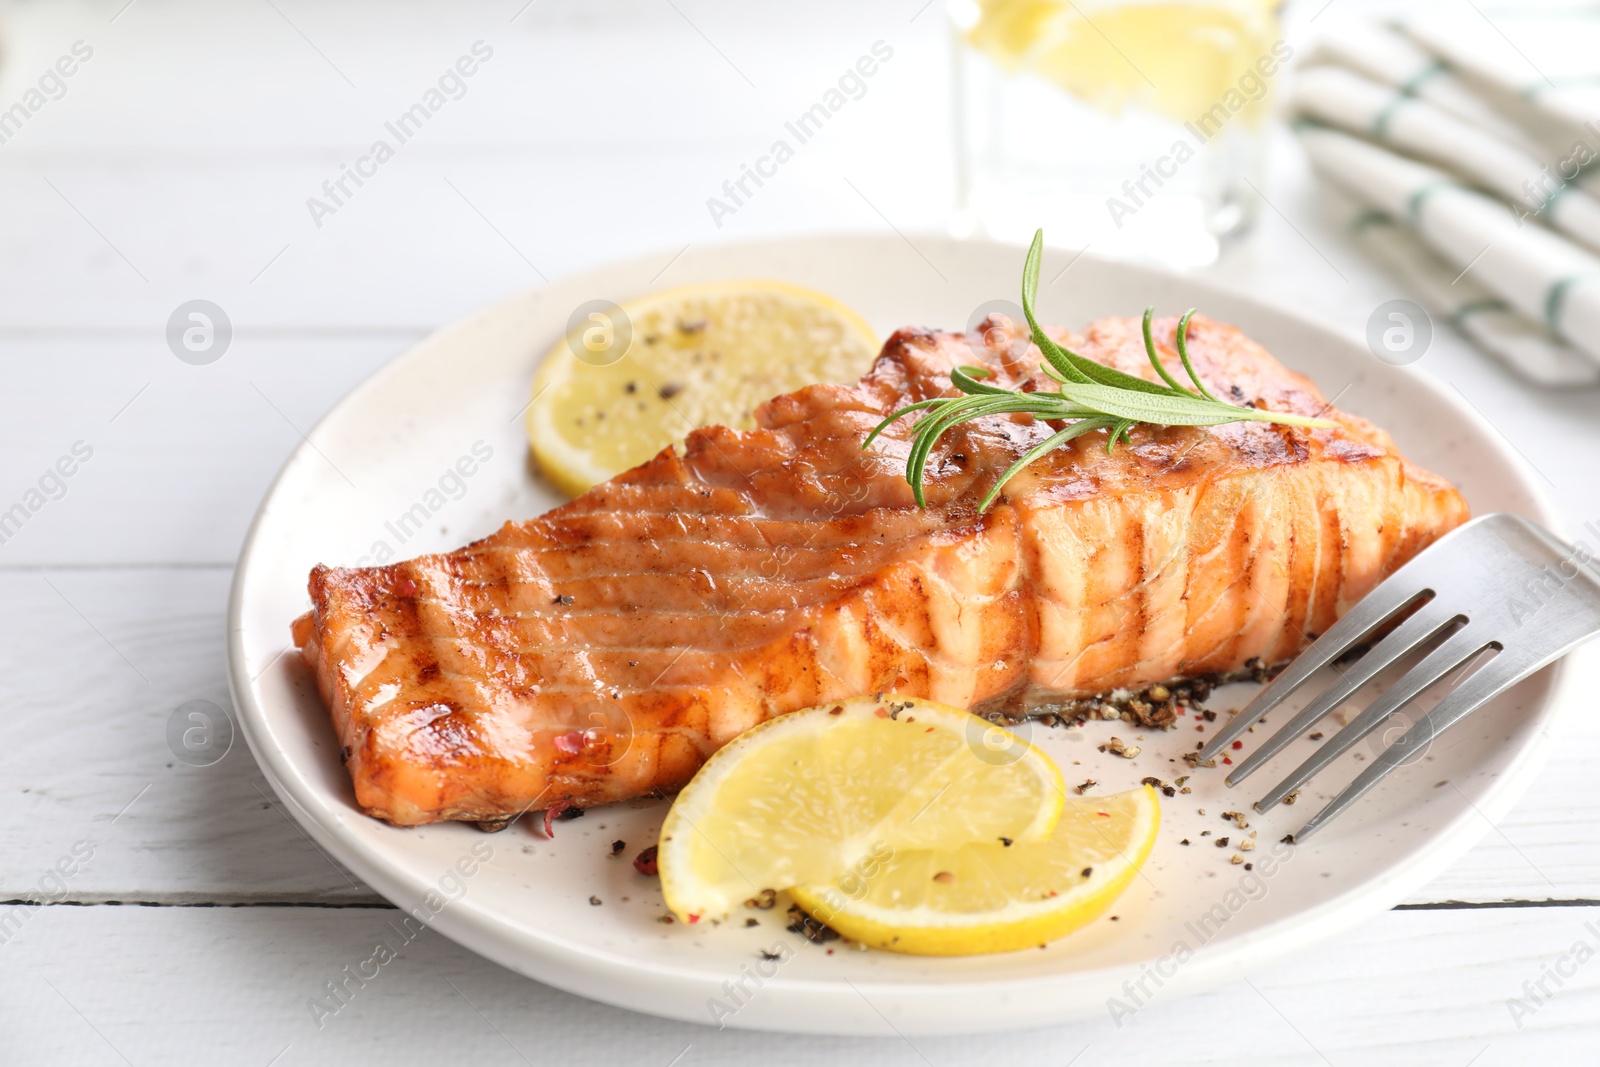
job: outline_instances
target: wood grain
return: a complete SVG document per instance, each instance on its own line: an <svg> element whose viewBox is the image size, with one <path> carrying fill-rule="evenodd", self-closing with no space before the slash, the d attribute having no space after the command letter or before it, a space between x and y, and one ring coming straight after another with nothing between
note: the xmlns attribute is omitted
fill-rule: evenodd
<svg viewBox="0 0 1600 1067"><path fill-rule="evenodd" d="M206 1063L243 1065L372 1062L601 1063L704 1064L872 1062L895 1065L1003 1063L1101 1065L1153 1062L1415 1065L1488 1065L1589 1062L1600 999L1600 960L1575 966L1568 955L1578 942L1600 947L1600 907L1510 910L1489 923L1477 911L1390 912L1345 938L1203 995L1169 1001L1155 995L1117 1025L1108 1012L1061 1027L959 1038L898 1037L886 1020L882 1038L779 1037L655 1019L588 1002L509 973L427 930L403 945L386 910L263 908L99 908L50 907L3 947L0 994L8 1008L4 1045L9 1063L185 1063L203 1047ZM350 983L344 1003L330 997L325 985L368 958L384 938L400 953L362 987ZM1551 996L1514 1016L1506 1002L1543 977ZM340 1010L318 1014L307 1003L314 997ZM1559 988L1545 975L1559 966L1569 972Z"/></svg>

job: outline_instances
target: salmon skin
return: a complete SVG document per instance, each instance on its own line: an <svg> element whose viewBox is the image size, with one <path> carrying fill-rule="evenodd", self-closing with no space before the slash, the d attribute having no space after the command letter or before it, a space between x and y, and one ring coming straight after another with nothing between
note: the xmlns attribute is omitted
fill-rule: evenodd
<svg viewBox="0 0 1600 1067"><path fill-rule="evenodd" d="M717 747L772 716L855 694L889 692L978 709L1013 708L1236 671L1250 661L1282 662L1416 552L1469 517L1458 490L1402 458L1386 432L1331 407L1310 380L1287 369L1233 327L1194 317L1187 346L1197 371L1215 394L1239 404L1336 419L1340 430L1309 430L1252 422L1204 428L1140 425L1108 455L1101 431L1054 450L1016 477L984 515L976 507L1002 470L1054 430L1026 415L996 416L961 425L941 438L926 467L926 509L916 506L904 476L914 418L901 419L864 452L861 441L885 415L912 401L953 394L948 372L959 363L988 366L1000 386L1047 389L1038 351L999 318L966 335L908 328L895 334L859 383L814 385L766 402L749 432L714 426L538 518L513 523L460 550L367 569L315 567L308 582L313 609L294 623L294 635L331 714L359 807L402 826L445 820L499 822L527 811L584 807L679 788ZM1088 357L1154 381L1135 319L1107 319L1057 338ZM1180 376L1170 318L1155 325L1163 361Z"/></svg>

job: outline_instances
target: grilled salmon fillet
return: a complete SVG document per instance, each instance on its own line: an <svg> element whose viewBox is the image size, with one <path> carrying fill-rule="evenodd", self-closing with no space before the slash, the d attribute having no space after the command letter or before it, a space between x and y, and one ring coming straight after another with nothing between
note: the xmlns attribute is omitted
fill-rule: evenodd
<svg viewBox="0 0 1600 1067"><path fill-rule="evenodd" d="M952 365L983 363L1004 387L1054 388L1038 371L1040 354L1000 318L969 334L900 330L857 384L812 386L765 403L749 432L714 426L541 517L512 523L461 550L373 568L316 567L308 583L313 609L294 623L294 636L328 706L360 807L401 826L444 820L497 821L526 811L588 806L681 787L714 749L768 717L857 693L895 692L977 709L1033 705L1284 661L1405 560L1468 517L1466 501L1448 482L1405 461L1383 430L1331 408L1310 380L1285 368L1236 329L1195 316L1187 347L1211 390L1237 403L1336 419L1341 429L1309 431L1255 422L1204 428L1139 426L1108 455L1100 432L1069 442L1019 474L985 515L975 507L999 473L1053 429L1022 414L963 424L940 440L926 468L927 508L916 507L904 477L913 419L901 420L863 452L862 439L888 413L908 403L949 393ZM1135 319L1109 319L1057 337L1088 357L1153 380ZM1170 318L1155 327L1165 361L1179 375Z"/></svg>

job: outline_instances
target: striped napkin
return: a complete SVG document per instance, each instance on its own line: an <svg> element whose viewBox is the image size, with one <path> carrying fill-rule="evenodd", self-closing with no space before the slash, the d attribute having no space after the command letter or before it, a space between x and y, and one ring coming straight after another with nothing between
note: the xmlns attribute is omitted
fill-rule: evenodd
<svg viewBox="0 0 1600 1067"><path fill-rule="evenodd" d="M1521 374L1546 386L1600 383L1600 10L1564 8L1483 9L1484 15L1417 16L1393 23L1351 22L1323 35L1301 68L1292 97L1300 138L1317 174L1353 199L1352 224L1357 243L1400 279L1420 302Z"/></svg>

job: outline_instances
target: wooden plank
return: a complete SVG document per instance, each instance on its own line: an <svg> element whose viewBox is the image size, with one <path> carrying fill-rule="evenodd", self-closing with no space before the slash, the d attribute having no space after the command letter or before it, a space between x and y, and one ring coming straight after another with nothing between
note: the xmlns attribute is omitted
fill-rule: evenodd
<svg viewBox="0 0 1600 1067"><path fill-rule="evenodd" d="M941 229L950 191L941 167L901 193L893 187L903 163L878 138L880 124L863 124L804 154L718 226L706 203L772 144L759 133L717 151L669 145L650 149L652 197L641 199L631 150L603 150L600 165L572 166L572 147L560 144L477 157L421 152L400 156L333 215L313 219L306 203L340 169L338 158L213 165L22 159L0 172L0 192L14 208L0 220L0 233L29 269L5 276L0 315L8 331L119 329L156 341L176 306L199 296L221 305L240 329L290 327L431 329L507 295L613 260L656 254L664 267L681 248L795 232L887 229L872 205L890 203L893 223L909 231ZM600 243L591 238L597 218L616 236Z"/></svg>
<svg viewBox="0 0 1600 1067"><path fill-rule="evenodd" d="M602 1006L517 977L427 930L405 945L390 925L389 910L136 908L46 908L1 947L0 998L8 1007L4 1045L10 1062L106 1064L185 1062L294 1065L363 1062L566 1062L738 1064L770 1060L780 1040L783 1063L821 1065L867 1054L881 1063L1043 1063L1087 1065L1173 1061L1200 1065L1245 1063L1498 1064L1589 1062L1600 993L1600 908L1558 908L1388 913L1336 943L1311 951L1209 993L1176 1000L1126 995L1144 1005L1114 1021L1108 1012L1068 1026L966 1037L899 1037L885 1024L882 1039L764 1035L656 1019ZM337 1013L317 1014L307 1005L386 940L400 953L363 986L352 984ZM1551 996L1525 1000L1541 980ZM1583 964L1570 955L1579 943L1587 947Z"/></svg>
<svg viewBox="0 0 1600 1067"><path fill-rule="evenodd" d="M753 17L738 8L630 3L631 16L596 17L575 4L534 5L513 23L501 3L396 17L371 2L327 11L232 5L196 11L189 4L131 10L110 28L96 12L30 7L18 11L0 99L12 99L79 38L95 49L59 100L51 101L5 144L0 237L20 267L0 284L0 321L12 329L111 327L157 331L177 304L200 295L223 306L238 325L433 326L521 288L614 258L802 228L884 228L876 203L904 229L942 227L951 191L947 117L926 99L944 86L948 44L939 10L913 22L901 13L836 2ZM478 42L493 54L420 128L403 139L388 129ZM713 218L706 201L786 137L795 155L724 219ZM857 80L823 129L801 142L784 124L819 102L847 73ZM393 153L358 186L343 177L382 140ZM894 55L862 81L853 65L880 40ZM312 197L333 208L333 215L313 213ZM919 145L908 167L904 145Z"/></svg>
<svg viewBox="0 0 1600 1067"><path fill-rule="evenodd" d="M178 361L158 334L150 340L50 338L0 340L0 358L20 399L0 429L0 513L20 503L33 513L0 527L0 567L46 563L96 564L119 563L231 564L262 496L281 465L328 406L409 343L410 334L355 338L237 337L218 363L198 367ZM70 460L71 476L56 479L51 473L64 458Z"/></svg>
<svg viewBox="0 0 1600 1067"><path fill-rule="evenodd" d="M467 52L480 60L461 88L447 83L444 102L423 128L429 142L452 150L565 142L593 151L626 144L723 143L743 129L764 134L774 112L800 111L817 99L878 39L896 52L888 65L921 63L942 77L948 43L941 12L829 0L758 11L719 0L685 0L670 6L647 0L618 0L598 9L583 0L469 0L443 7L420 6L397 19L381 0L359 0L332 8L285 3L281 14L251 3L153 5L108 25L115 1L70 8L7 3L8 63L0 90L19 93L79 37L95 49L62 98L52 101L26 124L7 152L121 152L219 159L242 151L275 155L360 146L429 89ZM928 75L907 71L903 102L913 130L937 129L941 141L949 137L942 109L927 107ZM862 99L888 91L875 79L865 91L844 90ZM182 77L153 57L183 56ZM469 53L480 40L491 54Z"/></svg>
<svg viewBox="0 0 1600 1067"><path fill-rule="evenodd" d="M71 899L251 900L373 900L369 890L319 851L280 808L237 730L219 762L204 767L184 764L168 744L168 723L180 706L195 700L230 709L222 652L228 572L204 569L89 570L0 573L0 595L14 611L2 654L7 686L7 741L0 749L0 779L7 783L7 817L0 821L0 854L7 856L1 899L17 899L36 889L77 842L86 842L93 854L67 881Z"/></svg>
<svg viewBox="0 0 1600 1067"><path fill-rule="evenodd" d="M94 842L95 859L71 880L72 900L136 899L162 901L341 900L374 898L318 852L272 803L272 795L240 737L223 760L208 768L185 765L168 746L167 723L178 707L194 699L229 707L221 649L229 572L216 567L0 571L0 600L11 607L9 639L0 645L0 667L8 681L8 743L0 748L0 778L14 788L7 818L0 821L0 853L8 858L0 877L0 900L21 896L79 839ZM1588 719L1571 724L1574 744L1561 748L1530 794L1460 862L1413 898L1413 902L1600 899L1600 828L1587 741L1597 732Z"/></svg>

